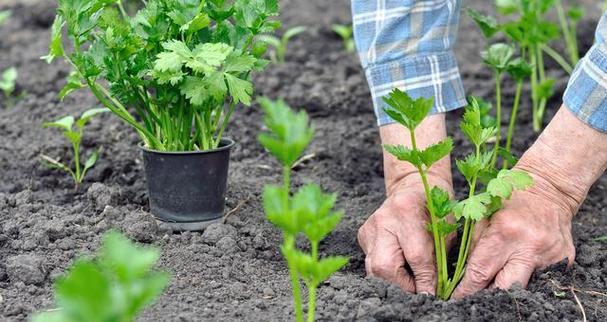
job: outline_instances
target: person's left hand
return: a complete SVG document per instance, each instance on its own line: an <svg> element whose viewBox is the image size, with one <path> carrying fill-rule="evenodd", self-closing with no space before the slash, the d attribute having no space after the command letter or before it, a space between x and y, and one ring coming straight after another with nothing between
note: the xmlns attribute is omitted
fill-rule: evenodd
<svg viewBox="0 0 607 322"><path fill-rule="evenodd" d="M506 202L504 209L494 214L489 221L479 222L475 228L478 234L468 261L463 279L452 295L457 300L487 287L507 289L516 284L525 288L535 269L543 268L568 258L569 264L573 262L575 254L571 231L571 222L578 205L574 205L569 197L553 187L548 180L530 172L534 179L534 185L527 190L514 193L511 200Z"/></svg>

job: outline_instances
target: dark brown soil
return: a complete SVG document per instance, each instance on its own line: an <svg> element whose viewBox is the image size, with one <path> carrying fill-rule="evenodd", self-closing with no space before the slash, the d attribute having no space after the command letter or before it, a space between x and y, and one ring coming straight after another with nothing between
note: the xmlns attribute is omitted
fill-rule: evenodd
<svg viewBox="0 0 607 322"><path fill-rule="evenodd" d="M88 91L81 91L60 103L56 97L68 71L65 64L47 65L39 59L46 51L55 6L49 1L16 2L3 0L0 9L12 8L15 13L9 24L0 28L0 71L14 64L19 70L18 91L24 96L12 103L0 96L0 321L24 321L35 311L53 308L52 284L79 254L89 254L97 248L102 233L116 227L138 241L162 248L160 267L173 273L172 282L159 301L142 314L140 321L284 321L293 319L287 271L278 249L281 234L266 222L260 204L260 192L264 183L278 181L280 177L274 161L254 139L263 125L259 107L239 109L227 134L239 143L233 152L227 197L227 210L242 204L222 225L216 225L203 232L170 233L159 228L148 212L137 135L111 115L103 115L90 123L83 148L102 147L101 160L77 192L65 175L42 166L38 157L42 153L65 158L68 150L65 140L57 134L40 128L41 123L70 113L78 113L97 104ZM256 79L260 94L284 98L293 106L303 107L310 113L317 128L316 139L307 152L316 155L295 172L295 184L312 180L339 194L339 204L347 214L335 232L321 244L323 254L342 254L350 256L350 264L321 287L318 303L318 321L582 321L582 315L571 291L558 289L556 285L575 288L589 321L604 321L607 314L606 296L585 291L607 292L607 244L594 241L594 237L607 234L607 176L598 181L575 219L573 229L578 255L572 269L566 270L561 264L535 275L527 290L485 291L461 301L439 301L429 296L407 294L380 281L365 279L363 256L356 242L357 227L381 204L384 194L380 146L369 94L357 57L343 52L340 39L329 30L332 23L348 23L350 19L349 1L343 0L282 1L285 26L307 25L310 31L291 42L286 64L272 67ZM493 92L489 72L480 64L478 54L484 42L468 18L463 15L457 51L467 93L490 98ZM530 129L529 103L523 102L520 125L514 144L519 155L536 137ZM580 40L586 50L591 43L598 12L588 7L590 14L580 26ZM458 158L469 149L457 129L457 112L449 116L449 129L456 139ZM551 115L557 107L567 76L555 69L548 72L558 78L558 94L550 103ZM509 107L513 94L513 84L507 84L505 105ZM488 2L475 1L473 6L490 11ZM462 177L455 177L456 187L464 187Z"/></svg>

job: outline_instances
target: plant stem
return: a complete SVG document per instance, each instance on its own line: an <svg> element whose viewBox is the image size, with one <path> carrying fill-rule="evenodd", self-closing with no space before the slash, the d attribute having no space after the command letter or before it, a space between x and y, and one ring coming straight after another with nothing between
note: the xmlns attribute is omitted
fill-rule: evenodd
<svg viewBox="0 0 607 322"><path fill-rule="evenodd" d="M537 110L536 117L534 120L533 129L534 127L535 132L539 132L542 126L545 107L547 103L547 97L542 97L539 102ZM540 84L544 83L545 79L545 72L542 52L538 50L536 53L537 55L537 64L539 76Z"/></svg>
<svg viewBox="0 0 607 322"><path fill-rule="evenodd" d="M317 281L312 281L307 283L308 289L308 315L307 322L314 322L315 318L315 313L316 291L318 285ZM318 249L319 241L311 241L311 255L314 262L318 262Z"/></svg>
<svg viewBox="0 0 607 322"><path fill-rule="evenodd" d="M536 45L530 45L530 51L531 65L533 66L532 70L531 79L531 84L532 96L531 94L532 102L532 119L534 124L537 117L538 107L538 98L537 79L538 75L537 74L537 54ZM535 129L535 124L534 127Z"/></svg>
<svg viewBox="0 0 607 322"><path fill-rule="evenodd" d="M298 274L295 266L289 258L290 257L284 256L287 260L288 267L290 275L293 297L295 309L296 321L299 322L304 322L303 316L302 301L299 280ZM285 234L284 239L284 245L283 247L292 249L295 248L295 236L289 234Z"/></svg>
<svg viewBox="0 0 607 322"><path fill-rule="evenodd" d="M217 148L222 138L223 134L231 116L235 109L236 103L234 102L230 102L229 108L227 113L224 117L222 124L216 136L215 142L214 142L212 147Z"/></svg>
<svg viewBox="0 0 607 322"><path fill-rule="evenodd" d="M75 168L75 178L77 183L81 183L82 181L81 169L79 151L80 146L80 142L74 142L72 143L73 147L74 158Z"/></svg>
<svg viewBox="0 0 607 322"><path fill-rule="evenodd" d="M456 264L456 268L453 277L443 293L443 299L448 299L455 288L461 279L467 259L470 246L473 234L473 230L476 223L467 217L465 220L462 238L460 244L458 255L458 259ZM469 185L469 192L468 199L475 195L477 179L478 175L474 175ZM476 158L480 158L480 145L475 146L475 154Z"/></svg>
<svg viewBox="0 0 607 322"><path fill-rule="evenodd" d="M501 137L501 72L496 72L495 78L496 94L496 127L497 125L496 141L494 147L494 151L491 162L491 168L493 168L497 162L497 157L500 145Z"/></svg>
<svg viewBox="0 0 607 322"><path fill-rule="evenodd" d="M572 34L574 27L570 28L565 13L561 0L557 0L555 4L559 21L563 35L569 55L571 64L575 65L579 59L579 55L577 51L577 42L576 35Z"/></svg>
<svg viewBox="0 0 607 322"><path fill-rule="evenodd" d="M444 287L444 281L446 277L443 275L446 270L446 259L442 257L443 252L441 249L441 240L439 237L438 229L436 226L437 220L431 198L430 189L425 171L423 169L420 164L417 169L421 177L426 198L426 202L430 217L436 257L438 279L437 294L441 294ZM415 134L414 130L410 129L410 133L412 148L415 151L419 151L416 142Z"/></svg>
<svg viewBox="0 0 607 322"><path fill-rule="evenodd" d="M507 135L505 149L509 154L511 150L511 143L516 123L517 116L523 84L523 79L517 81L516 90L513 106L509 122L508 132ZM504 160L503 165L503 169L506 169L508 166L508 160Z"/></svg>
<svg viewBox="0 0 607 322"><path fill-rule="evenodd" d="M571 74L573 70L572 66L557 52L553 49L547 45L542 45L542 50L555 61L569 74Z"/></svg>

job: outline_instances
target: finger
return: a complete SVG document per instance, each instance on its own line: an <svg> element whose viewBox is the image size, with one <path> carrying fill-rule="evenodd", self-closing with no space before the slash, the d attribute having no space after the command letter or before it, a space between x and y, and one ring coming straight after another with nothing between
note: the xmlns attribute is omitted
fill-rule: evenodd
<svg viewBox="0 0 607 322"><path fill-rule="evenodd" d="M410 292L415 292L415 283L413 279L404 268L405 262L405 258L402 249L401 249L395 236L384 230L381 234L377 234L372 250L367 256L365 260L367 273L370 276L381 278L398 285L404 290Z"/></svg>
<svg viewBox="0 0 607 322"><path fill-rule="evenodd" d="M357 234L357 238L359 245L362 249L363 253L368 254L370 250L370 246L374 241L376 236L375 231L375 226L373 222L373 218L371 216L359 229Z"/></svg>
<svg viewBox="0 0 607 322"><path fill-rule="evenodd" d="M493 236L485 234L480 238L476 247L470 255L462 280L451 296L455 299L460 299L487 287L492 281L499 270L503 268L509 256L506 252L502 251L503 247L501 240Z"/></svg>
<svg viewBox="0 0 607 322"><path fill-rule="evenodd" d="M415 230L408 234L406 239L399 237L399 243L405 256L405 259L413 272L416 292L421 293L435 294L437 279L437 275L434 257L434 245L433 240L429 233L422 228Z"/></svg>
<svg viewBox="0 0 607 322"><path fill-rule="evenodd" d="M506 264L501 271L498 272L495 278L494 285L496 288L505 289L510 289L513 285L518 284L522 287L525 288L534 271L534 264L530 261L519 259L510 259Z"/></svg>

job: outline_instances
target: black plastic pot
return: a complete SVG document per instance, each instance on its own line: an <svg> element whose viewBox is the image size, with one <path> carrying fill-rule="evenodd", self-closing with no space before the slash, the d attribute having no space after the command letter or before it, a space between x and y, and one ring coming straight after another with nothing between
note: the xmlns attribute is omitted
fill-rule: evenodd
<svg viewBox="0 0 607 322"><path fill-rule="evenodd" d="M229 139L222 139L217 149L203 151L181 152L168 152L151 150L140 145L143 155L144 166L150 209L153 215L169 227L176 230L202 230L211 223L219 221L223 217L230 151L235 142Z"/></svg>

